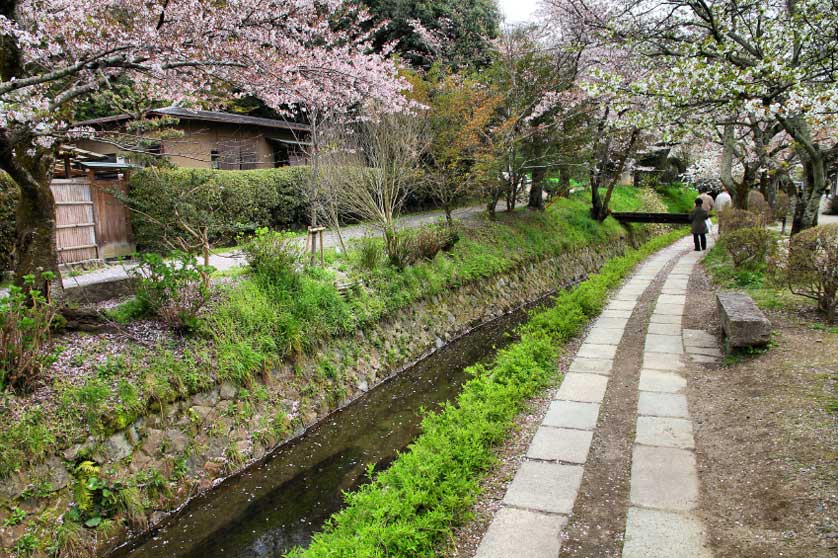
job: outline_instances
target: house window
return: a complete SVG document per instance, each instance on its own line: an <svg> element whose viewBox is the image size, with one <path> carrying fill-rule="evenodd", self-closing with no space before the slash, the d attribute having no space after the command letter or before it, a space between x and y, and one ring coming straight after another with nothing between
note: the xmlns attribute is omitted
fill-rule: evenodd
<svg viewBox="0 0 838 558"><path fill-rule="evenodd" d="M256 140L250 139L230 139L217 142L216 149L211 151L211 155L212 167L225 170L247 170L257 168L257 144Z"/></svg>

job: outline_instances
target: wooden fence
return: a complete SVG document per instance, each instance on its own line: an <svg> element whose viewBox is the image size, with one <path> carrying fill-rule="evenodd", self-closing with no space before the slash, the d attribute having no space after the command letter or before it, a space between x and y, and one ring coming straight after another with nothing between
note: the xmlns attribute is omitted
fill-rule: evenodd
<svg viewBox="0 0 838 558"><path fill-rule="evenodd" d="M135 250L131 230L128 209L108 192L115 189L126 191L124 181L106 181L96 180L92 175L86 177L80 177L68 179L54 179L50 185L56 204L56 242L60 264L66 265L99 260L132 254Z"/></svg>

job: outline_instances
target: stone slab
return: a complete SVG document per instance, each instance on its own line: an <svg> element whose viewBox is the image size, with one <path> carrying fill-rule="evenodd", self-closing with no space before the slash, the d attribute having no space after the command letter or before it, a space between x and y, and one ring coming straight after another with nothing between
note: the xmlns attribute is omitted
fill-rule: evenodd
<svg viewBox="0 0 838 558"><path fill-rule="evenodd" d="M686 295L684 294L670 295L672 294L661 294L658 298L658 304L671 304L682 305L682 306L686 304Z"/></svg>
<svg viewBox="0 0 838 558"><path fill-rule="evenodd" d="M618 318L622 318L626 319L631 317L632 311L630 310L618 310L606 309L600 314L603 317Z"/></svg>
<svg viewBox="0 0 838 558"><path fill-rule="evenodd" d="M683 343L681 335L663 335L650 333L646 335L645 344L645 351L657 353L684 354Z"/></svg>
<svg viewBox="0 0 838 558"><path fill-rule="evenodd" d="M717 339L714 335L702 330L685 329L683 331L684 344L688 347L701 347L716 348L720 345Z"/></svg>
<svg viewBox="0 0 838 558"><path fill-rule="evenodd" d="M629 507L622 558L712 558L712 553L705 546L706 536L705 531L700 521L690 515L657 510Z"/></svg>
<svg viewBox="0 0 838 558"><path fill-rule="evenodd" d="M627 309L633 309L634 305L636 305L638 298L641 293L631 292L626 292L623 288L613 296L611 300L614 301L626 302L631 303L632 307L630 308L624 308ZM611 306L609 303L609 307Z"/></svg>
<svg viewBox="0 0 838 558"><path fill-rule="evenodd" d="M595 327L588 334L585 339L585 343L592 344L619 345L623 335L623 330L608 329Z"/></svg>
<svg viewBox="0 0 838 558"><path fill-rule="evenodd" d="M642 391L639 393L638 406L638 414L644 416L689 418L687 400L685 396L681 394Z"/></svg>
<svg viewBox="0 0 838 558"><path fill-rule="evenodd" d="M720 358L706 355L693 354L689 356L690 360L697 363L706 364L710 364L718 362Z"/></svg>
<svg viewBox="0 0 838 558"><path fill-rule="evenodd" d="M683 369L684 365L681 356L673 354L650 352L645 352L643 360L643 368L648 369L671 371L677 371Z"/></svg>
<svg viewBox="0 0 838 558"><path fill-rule="evenodd" d="M663 315L667 315L682 316L684 312L684 305L682 304L662 303L658 302L655 307L654 314Z"/></svg>
<svg viewBox="0 0 838 558"><path fill-rule="evenodd" d="M524 558L556 558L561 543L560 532L568 520L565 516L546 514L520 509L504 507L498 510L479 546L476 554L476 558L506 558L513 556Z"/></svg>
<svg viewBox="0 0 838 558"><path fill-rule="evenodd" d="M552 401L542 424L546 426L584 430L592 430L596 428L600 407L597 403L586 403L571 401Z"/></svg>
<svg viewBox="0 0 838 558"><path fill-rule="evenodd" d="M591 443L593 432L589 431L573 429L557 428L542 425L536 432L526 453L527 458L581 464L586 462Z"/></svg>
<svg viewBox="0 0 838 558"><path fill-rule="evenodd" d="M630 311L634 309L636 305L636 296L634 300L629 301L625 300L617 300L613 299L605 308L605 310L628 310Z"/></svg>
<svg viewBox="0 0 838 558"><path fill-rule="evenodd" d="M569 514L572 510L581 482L584 467L577 465L569 465L536 461L524 461L515 476L504 498L504 503L513 506L550 513Z"/></svg>
<svg viewBox="0 0 838 558"><path fill-rule="evenodd" d="M555 397L556 400L561 400L596 403L602 402L607 386L608 377L594 374L568 373L563 380L561 385Z"/></svg>
<svg viewBox="0 0 838 558"><path fill-rule="evenodd" d="M630 489L630 501L633 505L673 511L689 511L697 507L698 495L698 482L695 456L692 452L682 449L636 445L633 450Z"/></svg>
<svg viewBox="0 0 838 558"><path fill-rule="evenodd" d="M659 417L641 416L637 419L635 440L638 444L686 449L694 449L692 422L686 419Z"/></svg>
<svg viewBox="0 0 838 558"><path fill-rule="evenodd" d="M733 348L766 345L770 340L772 327L770 322L747 294L739 292L720 292L716 294L718 310L726 340L727 346Z"/></svg>
<svg viewBox="0 0 838 558"><path fill-rule="evenodd" d="M704 355L708 356L721 358L723 356L721 352L718 348L714 347L687 347L687 352L693 355Z"/></svg>
<svg viewBox="0 0 838 558"><path fill-rule="evenodd" d="M613 359L616 353L617 348L616 345L610 345L590 343L585 342L581 345L577 353L577 356L585 358L596 358Z"/></svg>
<svg viewBox="0 0 838 558"><path fill-rule="evenodd" d="M669 324L657 323L653 322L648 325L647 332L652 334L669 335L680 335L682 331L679 320L679 324Z"/></svg>
<svg viewBox="0 0 838 558"><path fill-rule="evenodd" d="M577 357L572 363L569 369L570 372L588 373L604 375L610 375L613 365L613 359L585 358L581 358Z"/></svg>
<svg viewBox="0 0 838 558"><path fill-rule="evenodd" d="M604 316L597 319L595 323L596 327L606 328L611 329L625 329L628 321L628 317L606 317Z"/></svg>
<svg viewBox="0 0 838 558"><path fill-rule="evenodd" d="M676 373L657 370L646 369L642 369L640 375L639 390L653 392L676 393L682 392L686 388L687 382L685 378Z"/></svg>
<svg viewBox="0 0 838 558"><path fill-rule="evenodd" d="M657 314L653 314L650 318L650 323L658 323L667 324L680 325L682 321L682 315L673 315Z"/></svg>

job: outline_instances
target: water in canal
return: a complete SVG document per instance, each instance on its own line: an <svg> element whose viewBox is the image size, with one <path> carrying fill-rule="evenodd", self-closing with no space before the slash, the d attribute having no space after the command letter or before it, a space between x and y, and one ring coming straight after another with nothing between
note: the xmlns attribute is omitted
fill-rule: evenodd
<svg viewBox="0 0 838 558"><path fill-rule="evenodd" d="M342 410L333 414L298 438L282 446L263 461L194 500L161 528L140 541L115 551L111 558L278 558L296 545L305 546L329 516L342 507L342 492L356 488L366 479L365 468L372 463L379 469L386 467L419 433L420 409L436 409L441 403L456 397L466 377L463 368L494 355L495 349L509 342L508 332L526 317L525 311L517 311L479 327L372 390Z"/></svg>

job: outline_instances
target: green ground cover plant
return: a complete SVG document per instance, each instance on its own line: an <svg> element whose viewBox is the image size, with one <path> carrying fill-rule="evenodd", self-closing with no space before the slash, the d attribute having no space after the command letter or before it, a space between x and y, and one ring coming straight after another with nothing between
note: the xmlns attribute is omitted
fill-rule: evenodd
<svg viewBox="0 0 838 558"><path fill-rule="evenodd" d="M472 366L469 370L473 378L467 382L456 402L446 404L440 412L427 414L422 423L422 434L388 469L375 475L369 483L346 496L346 507L329 519L323 532L315 536L308 548L292 551L289 556L296 558L347 557L357 558L402 557L432 557L450 535L452 528L464 519L479 490L479 481L495 460L492 448L507 435L516 416L533 396L556 379L556 364L561 343L578 334L589 319L600 312L607 295L640 260L684 235L680 230L647 241L641 248L608 262L600 271L578 286L557 296L551 308L534 313L530 321L519 329L520 340L497 354L493 364Z"/></svg>
<svg viewBox="0 0 838 558"><path fill-rule="evenodd" d="M156 346L128 345L120 361L94 379L72 385L55 385L55 403L46 409L17 412L0 434L0 478L46 457L49 448L83 440L91 431L105 437L152 410L202 391L226 379L242 387L250 387L272 366L306 353L327 340L361 328L413 302L465 284L586 246L606 243L626 234L624 229L612 218L599 225L588 217L588 203L583 194L555 202L546 212L518 212L509 215L499 214L497 222L471 221L459 231L459 240L447 251L440 251L431 260L424 258L400 271L387 264L382 256L365 255L363 248L344 255L327 250L328 269L301 267L290 273L274 273L269 265L213 287L212 301L198 314L190 334L160 341ZM342 369L315 377L300 377L295 380L303 397L323 392L340 394L344 378ZM630 188L617 188L614 206L623 210L636 209L640 199ZM356 280L359 286L344 294L336 288L337 278ZM129 322L138 308L118 307L112 317Z"/></svg>

